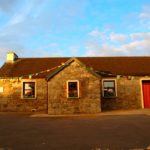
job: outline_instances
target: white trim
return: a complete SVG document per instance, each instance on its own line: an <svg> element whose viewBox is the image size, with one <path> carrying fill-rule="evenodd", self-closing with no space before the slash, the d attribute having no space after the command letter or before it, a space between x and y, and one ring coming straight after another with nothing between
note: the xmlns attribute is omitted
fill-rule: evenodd
<svg viewBox="0 0 150 150"><path fill-rule="evenodd" d="M80 93L79 92L79 80L67 80L67 98L79 98ZM68 86L69 81L70 82L77 82L77 86L78 96L76 97L69 97Z"/></svg>
<svg viewBox="0 0 150 150"><path fill-rule="evenodd" d="M140 81L141 94L141 104L142 108L145 108L144 105L143 90L142 85L142 81L150 81L150 77L146 77L148 78L141 78Z"/></svg>
<svg viewBox="0 0 150 150"><path fill-rule="evenodd" d="M32 79L33 80L27 79L23 80L22 79L21 86L21 99L36 99L37 97L37 88L36 90L37 81ZM24 98L23 93L23 83L25 83L26 82L34 82L35 84L35 97L33 98Z"/></svg>
<svg viewBox="0 0 150 150"><path fill-rule="evenodd" d="M115 85L115 97L117 97L117 79L115 78L108 78L110 79L106 78L108 79L102 79L102 90L101 88L102 93L102 97L106 98L104 96L104 84L103 86L104 81L114 81ZM110 96L110 98L111 98L111 97Z"/></svg>

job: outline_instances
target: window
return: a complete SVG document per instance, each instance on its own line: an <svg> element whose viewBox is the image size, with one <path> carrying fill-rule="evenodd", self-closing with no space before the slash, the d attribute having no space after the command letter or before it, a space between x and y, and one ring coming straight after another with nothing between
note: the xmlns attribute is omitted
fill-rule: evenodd
<svg viewBox="0 0 150 150"><path fill-rule="evenodd" d="M23 82L23 98L35 98L35 82Z"/></svg>
<svg viewBox="0 0 150 150"><path fill-rule="evenodd" d="M67 97L70 98L78 98L79 96L79 82L77 81L68 81L67 84Z"/></svg>
<svg viewBox="0 0 150 150"><path fill-rule="evenodd" d="M0 93L3 93L4 90L3 87L0 87Z"/></svg>
<svg viewBox="0 0 150 150"><path fill-rule="evenodd" d="M115 80L103 80L103 97L109 98L117 96L116 95L116 87Z"/></svg>

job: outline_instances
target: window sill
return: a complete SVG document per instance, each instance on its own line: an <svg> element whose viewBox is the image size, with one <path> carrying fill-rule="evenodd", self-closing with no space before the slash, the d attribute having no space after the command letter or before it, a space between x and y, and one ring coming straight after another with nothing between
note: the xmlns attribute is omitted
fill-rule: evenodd
<svg viewBox="0 0 150 150"><path fill-rule="evenodd" d="M67 97L67 99L79 99L81 97Z"/></svg>
<svg viewBox="0 0 150 150"><path fill-rule="evenodd" d="M22 97L21 99L26 100L35 100L36 98L37 97L33 98L26 98Z"/></svg>
<svg viewBox="0 0 150 150"><path fill-rule="evenodd" d="M104 99L116 99L117 97L118 96L115 96L111 97L101 97Z"/></svg>

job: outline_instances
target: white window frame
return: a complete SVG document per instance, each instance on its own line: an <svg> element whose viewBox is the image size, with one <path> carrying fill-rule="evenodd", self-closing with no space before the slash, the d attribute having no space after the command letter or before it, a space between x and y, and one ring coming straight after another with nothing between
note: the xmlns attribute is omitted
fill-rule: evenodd
<svg viewBox="0 0 150 150"><path fill-rule="evenodd" d="M21 92L21 99L36 99L37 98L37 94L36 85L37 85L36 80L24 80L22 81ZM34 82L35 84L35 97L32 98L28 97L30 98L24 97L23 92L24 94L23 89L24 91L24 85L23 87L24 83L28 83L26 82Z"/></svg>
<svg viewBox="0 0 150 150"><path fill-rule="evenodd" d="M80 93L79 92L79 80L68 80L67 83L67 98L79 98ZM77 88L78 96L76 97L69 97L69 90L68 83L71 82L76 82L77 84Z"/></svg>
<svg viewBox="0 0 150 150"><path fill-rule="evenodd" d="M117 97L117 80L113 78L109 78L111 79L102 79L102 94L103 98L112 98ZM114 81L115 85L115 96L112 96L108 97L104 96L104 82L106 81Z"/></svg>

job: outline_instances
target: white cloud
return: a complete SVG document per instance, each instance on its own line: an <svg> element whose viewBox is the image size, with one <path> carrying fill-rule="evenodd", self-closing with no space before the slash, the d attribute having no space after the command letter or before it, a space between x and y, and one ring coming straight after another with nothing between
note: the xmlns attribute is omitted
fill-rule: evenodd
<svg viewBox="0 0 150 150"><path fill-rule="evenodd" d="M139 14L139 18L144 19L150 19L150 12L144 12Z"/></svg>
<svg viewBox="0 0 150 150"><path fill-rule="evenodd" d="M32 57L38 57L36 56L41 57L62 57L64 55L62 51L63 50L57 49L49 51L43 49L43 50L38 51L38 49L35 50L35 49L32 50L33 54ZM30 58L32 56L28 54ZM37 51L37 53L34 52Z"/></svg>
<svg viewBox="0 0 150 150"><path fill-rule="evenodd" d="M55 42L51 43L46 44L48 45L40 45L42 46L38 47L38 50L43 50L46 49L44 50L52 48L57 48L59 44Z"/></svg>
<svg viewBox="0 0 150 150"><path fill-rule="evenodd" d="M93 42L87 42L86 45L86 51L87 49L86 54L88 56L116 56L127 55L127 53L126 49L121 49L119 46L118 48L114 46L107 43L101 45L97 43Z"/></svg>
<svg viewBox="0 0 150 150"><path fill-rule="evenodd" d="M127 36L123 34L115 33L113 32L110 34L103 32L98 31L100 30L94 30L88 33L88 35L89 35L93 38L105 41L107 40L111 40L113 42L120 42L121 43L126 41L127 40Z"/></svg>
<svg viewBox="0 0 150 150"><path fill-rule="evenodd" d="M150 27L150 3L146 5L145 4L141 12L139 13L138 14L139 24L136 25L136 26L141 28L142 26L143 28L143 30L148 29L149 31Z"/></svg>
<svg viewBox="0 0 150 150"><path fill-rule="evenodd" d="M77 54L79 51L80 46L76 45L72 45L69 49L69 53L73 56L77 56Z"/></svg>
<svg viewBox="0 0 150 150"><path fill-rule="evenodd" d="M140 32L138 33L134 33L130 34L131 39L134 40L141 39L145 39L150 38L150 32Z"/></svg>
<svg viewBox="0 0 150 150"><path fill-rule="evenodd" d="M150 53L150 33L148 32L142 33L138 32L140 33L133 33L128 35L120 34L113 33L113 37L111 32L109 35L111 38L102 43L100 42L94 41L93 43L93 40L86 42L86 45L85 45L87 52L86 50L86 55L91 56L95 56L112 55L132 55L149 55ZM122 44L117 44L112 43L112 40L119 41L120 41L121 38L121 41L128 40L126 43Z"/></svg>
<svg viewBox="0 0 150 150"><path fill-rule="evenodd" d="M150 3L148 3L146 4L141 6L141 9L134 11L136 10L134 10L128 14L128 13L122 18L122 22L121 21L119 25L120 27L122 23L123 24L122 30L126 29L125 30L125 31L132 32L146 31L150 29Z"/></svg>
<svg viewBox="0 0 150 150"><path fill-rule="evenodd" d="M21 54L24 56L32 56L32 54L36 56L40 55L41 56L63 55L67 52L72 55L76 55L79 51L82 46L82 39L80 42L79 46L74 45L72 46L68 45L68 50L64 50L65 52L60 48L60 43L59 45L60 37L67 42L65 33L70 34L80 31L80 34L84 34L85 28L86 28L86 31L92 28L93 23L87 25L89 27L85 27L86 19L88 18L87 14L87 7L90 3L89 0L74 1L67 0L54 3L48 0L34 0L30 1L26 0L0 0L0 12L5 15L7 23L0 26L0 59L4 58L7 51L13 49L19 54ZM88 41L86 44L87 55L96 55L94 56L103 55L143 55L150 54L150 32L146 32L147 29L150 29L150 5L146 5L140 12L133 12L134 15L129 18L125 19L126 25L122 26L122 23L119 23L120 27L117 26L117 31L122 27L126 26L126 29L136 33L125 34L113 31L118 22L112 23L110 18L110 22L107 22L106 26L98 22L97 26L98 26L104 29L104 31L100 31L99 28L94 28L88 35ZM78 21L82 22L82 31L80 25L79 25ZM130 29L129 24L131 27Z"/></svg>
<svg viewBox="0 0 150 150"><path fill-rule="evenodd" d="M46 0L42 0L44 1L41 4L41 0L26 1L12 0L1 0L0 3L0 11L7 12L7 9L11 8L12 9L8 10L8 19L2 29L1 27L0 30L1 34L0 35L0 60L2 60L4 61L5 56L8 51L11 50L15 51L18 55L21 54L26 54L27 51L28 51L29 54L31 54L29 50L26 50L25 52L25 49L31 49L29 48L24 48L26 47L25 42L31 39L38 27L37 23L34 17L31 16L32 14L33 9L35 14L37 10L39 13L39 10L42 6ZM32 44L33 43L28 43L28 45ZM18 6L19 4L19 8Z"/></svg>
<svg viewBox="0 0 150 150"><path fill-rule="evenodd" d="M123 34L113 33L111 33L110 36L110 40L114 42L125 42L127 40L127 36Z"/></svg>
<svg viewBox="0 0 150 150"><path fill-rule="evenodd" d="M29 7L25 9L18 13L14 14L10 21L8 22L8 26L9 26L21 23L21 22L25 21L28 16L29 15L32 8L33 7Z"/></svg>
<svg viewBox="0 0 150 150"><path fill-rule="evenodd" d="M150 3L149 5L145 5L143 8L143 10L140 14L139 12L139 18L142 19L150 19Z"/></svg>
<svg viewBox="0 0 150 150"><path fill-rule="evenodd" d="M104 41L108 39L109 38L105 32L101 32L98 30L92 30L92 31L88 33L89 36L98 40L100 40Z"/></svg>
<svg viewBox="0 0 150 150"><path fill-rule="evenodd" d="M0 59L3 59L4 55L8 50L12 49L16 51L17 50L25 56L35 54L39 55L37 51L43 51L43 46L45 50L44 54L45 56L46 51L49 51L55 55L55 50L53 53L53 49L58 49L56 53L61 54L61 48L58 48L59 39L62 38L61 35L64 34L64 29L67 32L71 32L78 27L75 25L77 19L82 19L85 17L86 7L89 3L85 0L79 2L75 0L73 1L68 0L57 2L53 2L49 0L21 0L23 1L17 0L0 0L0 14L2 11L2 16L6 17L6 20L0 24ZM78 50L75 48L71 48L71 52L74 53ZM31 49L35 49L33 53L30 52Z"/></svg>
<svg viewBox="0 0 150 150"><path fill-rule="evenodd" d="M119 49L120 51L122 51L120 50L125 51L129 54L134 55L132 54L139 55L145 55L150 52L150 48L149 50L150 46L150 38L149 40L147 39L143 40L139 40L131 42L130 42L127 44L121 46L116 49Z"/></svg>
<svg viewBox="0 0 150 150"><path fill-rule="evenodd" d="M18 1L19 3L19 0L0 0L0 11L7 13L12 13L14 9L14 5L15 6Z"/></svg>
<svg viewBox="0 0 150 150"><path fill-rule="evenodd" d="M90 32L89 35L95 37L99 37L103 36L104 33L101 32L97 30L94 30Z"/></svg>

